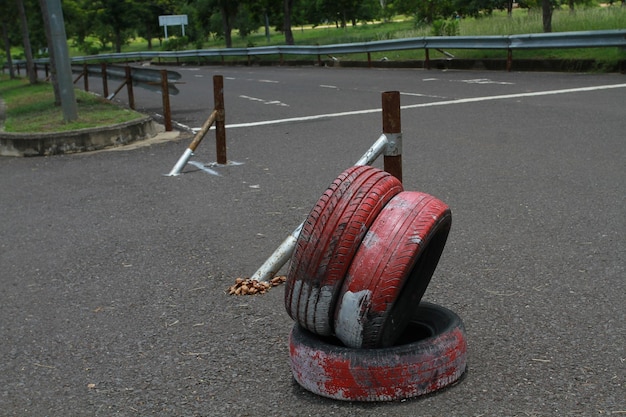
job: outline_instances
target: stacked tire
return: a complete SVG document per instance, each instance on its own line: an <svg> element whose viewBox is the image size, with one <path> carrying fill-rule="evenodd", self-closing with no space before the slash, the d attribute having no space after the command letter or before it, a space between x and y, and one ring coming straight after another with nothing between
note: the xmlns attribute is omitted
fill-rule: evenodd
<svg viewBox="0 0 626 417"><path fill-rule="evenodd" d="M285 290L285 306L288 314L296 322L290 336L290 362L294 377L301 386L316 394L336 399L355 401L383 401L410 398L434 391L456 382L466 369L466 339L462 321L455 313L442 307L421 301L443 251L451 225L451 211L445 203L428 194L403 190L402 184L393 176L379 169L366 166L355 166L346 170L337 177L320 198L304 223L291 259Z"/></svg>

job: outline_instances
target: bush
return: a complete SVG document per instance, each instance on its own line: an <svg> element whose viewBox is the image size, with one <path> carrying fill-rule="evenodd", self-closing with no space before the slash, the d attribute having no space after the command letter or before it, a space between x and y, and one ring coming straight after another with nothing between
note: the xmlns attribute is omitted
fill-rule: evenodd
<svg viewBox="0 0 626 417"><path fill-rule="evenodd" d="M163 43L162 49L170 51L177 51L184 50L188 44L189 40L187 36L182 36L180 37L174 37L170 38Z"/></svg>
<svg viewBox="0 0 626 417"><path fill-rule="evenodd" d="M432 28L431 32L433 36L458 36L460 33L459 24L457 19L449 20L440 19L433 21Z"/></svg>

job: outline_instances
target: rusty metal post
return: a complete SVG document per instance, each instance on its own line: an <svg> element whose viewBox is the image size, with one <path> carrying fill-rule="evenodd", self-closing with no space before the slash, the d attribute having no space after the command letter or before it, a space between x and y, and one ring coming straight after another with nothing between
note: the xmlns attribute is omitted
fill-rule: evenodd
<svg viewBox="0 0 626 417"><path fill-rule="evenodd" d="M388 147L384 154L384 170L397 178L402 182L401 132L401 120L400 97L399 91L382 92L383 133L389 138L392 145Z"/></svg>
<svg viewBox="0 0 626 417"><path fill-rule="evenodd" d="M226 132L225 125L225 112L223 90L223 76L219 75L215 75L213 78L214 100L215 105L214 109L217 113L215 124L216 130L216 144L217 164L227 164Z"/></svg>
<svg viewBox="0 0 626 417"><path fill-rule="evenodd" d="M512 68L512 49L509 48L507 52L507 59L506 68L507 72L511 72Z"/></svg>
<svg viewBox="0 0 626 417"><path fill-rule="evenodd" d="M371 52L367 52L368 68L371 68L372 67L371 56Z"/></svg>
<svg viewBox="0 0 626 417"><path fill-rule="evenodd" d="M134 110L135 109L134 96L132 78L131 67L127 65L125 68L126 83L128 96L129 103L129 107Z"/></svg>
<svg viewBox="0 0 626 417"><path fill-rule="evenodd" d="M88 70L87 64L85 62L83 65L83 72L84 86L84 90L88 92L89 90Z"/></svg>
<svg viewBox="0 0 626 417"><path fill-rule="evenodd" d="M163 107L164 122L165 130L168 132L172 131L171 111L169 97L169 88L167 74L167 70L164 69L160 71L161 77L161 87Z"/></svg>
<svg viewBox="0 0 626 417"><path fill-rule="evenodd" d="M107 64L103 62L102 64L101 62L102 79L103 87L103 95L104 97L108 97L109 93L108 92L108 87L107 68Z"/></svg>
<svg viewBox="0 0 626 417"><path fill-rule="evenodd" d="M430 70L430 66L429 49L427 48L425 48L425 55L424 68L428 70Z"/></svg>

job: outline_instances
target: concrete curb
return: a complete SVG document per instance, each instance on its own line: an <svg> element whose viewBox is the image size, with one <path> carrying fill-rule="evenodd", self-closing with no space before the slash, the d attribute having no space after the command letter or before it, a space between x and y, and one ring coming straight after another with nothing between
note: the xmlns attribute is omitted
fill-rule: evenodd
<svg viewBox="0 0 626 417"><path fill-rule="evenodd" d="M45 156L59 154L93 151L111 147L119 146L151 138L164 131L163 125L156 123L149 115L136 120L110 126L84 129L65 132L45 133L14 133L0 132L0 156Z"/></svg>

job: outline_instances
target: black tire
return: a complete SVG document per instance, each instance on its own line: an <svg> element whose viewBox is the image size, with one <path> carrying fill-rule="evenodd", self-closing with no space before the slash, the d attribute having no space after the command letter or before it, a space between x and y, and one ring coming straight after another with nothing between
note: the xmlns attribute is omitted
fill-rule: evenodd
<svg viewBox="0 0 626 417"><path fill-rule="evenodd" d="M352 401L391 401L419 396L438 390L456 382L466 370L467 347L464 326L459 316L446 308L423 301L414 312L410 324L394 346L380 349L357 349L345 347L336 337L319 337L296 324L290 335L290 362L294 378L304 388L316 394L333 399Z"/></svg>

